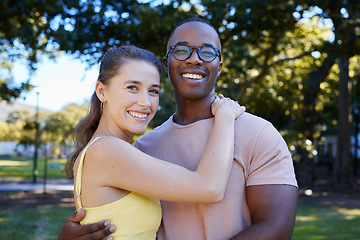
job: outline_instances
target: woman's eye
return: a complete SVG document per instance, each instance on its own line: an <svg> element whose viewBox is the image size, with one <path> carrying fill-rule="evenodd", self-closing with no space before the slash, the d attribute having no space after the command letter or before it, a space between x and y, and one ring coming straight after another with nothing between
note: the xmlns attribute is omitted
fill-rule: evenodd
<svg viewBox="0 0 360 240"><path fill-rule="evenodd" d="M159 90L155 89L151 89L153 90L150 90L150 93L158 95L159 94Z"/></svg>
<svg viewBox="0 0 360 240"><path fill-rule="evenodd" d="M137 89L137 87L135 86L129 86L127 87L129 90L136 91Z"/></svg>

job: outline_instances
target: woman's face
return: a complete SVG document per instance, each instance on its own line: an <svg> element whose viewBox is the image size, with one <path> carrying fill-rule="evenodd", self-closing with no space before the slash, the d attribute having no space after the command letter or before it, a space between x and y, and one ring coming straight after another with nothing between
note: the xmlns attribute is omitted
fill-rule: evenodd
<svg viewBox="0 0 360 240"><path fill-rule="evenodd" d="M155 66L145 61L134 60L134 61L129 60L128 62L122 65L118 71L118 74L111 78L108 85L98 84L103 90L102 92L104 99L101 99L104 103L102 118L105 118L108 130L112 132L116 131L120 131L120 134L124 133L129 136L135 133L136 134L142 133L146 130L147 126L154 116L158 108L159 103L160 81L160 74Z"/></svg>

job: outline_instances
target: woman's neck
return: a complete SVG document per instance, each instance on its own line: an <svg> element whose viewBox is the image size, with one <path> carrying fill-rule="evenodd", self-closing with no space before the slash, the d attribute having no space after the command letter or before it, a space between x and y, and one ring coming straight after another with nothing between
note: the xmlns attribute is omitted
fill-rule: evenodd
<svg viewBox="0 0 360 240"><path fill-rule="evenodd" d="M101 118L97 129L96 130L93 135L93 138L97 137L106 136L111 136L119 138L125 141L130 143L132 139L132 133L128 132L118 128L118 127L111 124L105 123L108 121L106 121L102 118Z"/></svg>

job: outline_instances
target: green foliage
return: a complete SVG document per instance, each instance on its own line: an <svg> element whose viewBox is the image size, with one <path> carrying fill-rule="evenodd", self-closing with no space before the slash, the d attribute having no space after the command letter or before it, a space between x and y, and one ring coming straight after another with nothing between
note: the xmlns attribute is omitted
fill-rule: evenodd
<svg viewBox="0 0 360 240"><path fill-rule="evenodd" d="M26 122L27 120L31 118L31 112L28 110L17 110L10 113L9 114L6 121L8 123L14 123L18 121Z"/></svg>
<svg viewBox="0 0 360 240"><path fill-rule="evenodd" d="M192 1L170 0L165 4L158 1L103 0L69 1L48 1L44 4L39 0L33 1L21 0L13 4L6 0L0 4L1 15L0 20L1 47L0 57L3 61L2 68L7 69L10 76L0 76L0 80L6 84L4 89L0 88L0 99L15 99L23 89L11 85L11 60L23 57L29 60L30 66L34 70L40 53L56 57L58 50L74 55L91 64L97 63L105 51L112 46L126 44L134 44L152 51L161 59L166 51L167 40L171 30L181 20L191 17L200 17L208 20L219 30L222 46L223 70L215 90L236 100L247 107L247 111L265 118L273 123L284 135L290 147L302 155L297 157L299 161L316 158L314 142L322 143L324 134L334 134L339 126L338 116L347 115L343 108L338 108L338 101L345 93L338 90L339 74L337 59L342 58L350 59L350 81L354 82L359 76L359 61L355 60L360 54L360 4L356 1L342 1L279 0L269 1L255 0L227 1L223 0L217 1L208 0ZM51 116L46 127L46 137L51 140L69 144L74 122L61 113ZM175 110L171 87L169 80L162 81L161 107L150 126L154 127L167 119ZM13 90L16 94L11 95L6 89ZM352 105L358 108L359 104L353 102ZM349 145L343 148L350 149Z"/></svg>
<svg viewBox="0 0 360 240"><path fill-rule="evenodd" d="M0 123L0 141L15 141L17 142L21 138L24 126L24 122L23 122L17 121L19 122L12 123L8 123L4 122Z"/></svg>
<svg viewBox="0 0 360 240"><path fill-rule="evenodd" d="M19 59L27 59L29 64L29 69L33 71L36 67L40 54L46 54L52 57L56 56L56 50L51 43L50 36L48 36L50 25L56 16L61 13L62 9L61 2L52 0L46 2L38 0L31 1L25 0L13 1L5 0L0 2L0 59L2 63L0 67L2 71L0 78L0 99L10 101L20 97L21 92L28 91L32 88L30 81L26 81L17 86L13 84L12 68L12 62ZM4 71L9 74L4 75Z"/></svg>
<svg viewBox="0 0 360 240"><path fill-rule="evenodd" d="M51 142L58 142L61 144L69 144L72 142L74 130L79 121L84 118L88 111L88 105L82 105L80 106L76 104L70 104L60 111L50 115L43 130L50 134L48 140Z"/></svg>
<svg viewBox="0 0 360 240"><path fill-rule="evenodd" d="M46 4L40 0L29 1L25 0L20 0L15 2L8 0L3 0L0 5L1 18L0 19L1 45L5 45L10 48L7 52L10 59L18 57L24 53L31 63L36 63L38 54L43 53L49 53L48 50L49 39L48 35L51 23L58 14L62 13L64 7L61 2L53 0L46 1ZM25 52L20 53L19 49L25 48Z"/></svg>
<svg viewBox="0 0 360 240"><path fill-rule="evenodd" d="M40 141L40 148L44 147L46 143L52 143L53 150L51 154L68 153L68 148L72 143L74 130L79 121L88 113L88 107L86 104L80 105L74 104L70 104L60 111L55 113L50 114L43 112L38 112L38 122L35 124L35 116L31 115L30 112L21 110L15 111L10 113L7 119L7 122L0 123L0 141L13 141L26 147L26 146L33 145L35 141L35 136L36 128L39 127Z"/></svg>
<svg viewBox="0 0 360 240"><path fill-rule="evenodd" d="M19 86L14 86L14 85L11 80L12 79L3 79L0 74L0 99L5 101L10 102L14 99L19 98L22 92L28 91L31 89L31 85L27 82L19 84L21 85Z"/></svg>

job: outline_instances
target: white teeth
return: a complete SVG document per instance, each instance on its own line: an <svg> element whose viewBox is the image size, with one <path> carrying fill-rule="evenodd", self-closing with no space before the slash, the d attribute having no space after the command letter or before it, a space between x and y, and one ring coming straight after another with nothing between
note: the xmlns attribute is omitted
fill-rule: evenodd
<svg viewBox="0 0 360 240"><path fill-rule="evenodd" d="M184 78L195 79L201 79L204 77L202 75L198 74L184 73L186 74L182 74L182 75Z"/></svg>
<svg viewBox="0 0 360 240"><path fill-rule="evenodd" d="M137 118L145 118L149 115L148 114L144 114L136 112L130 111L129 110L129 114Z"/></svg>

